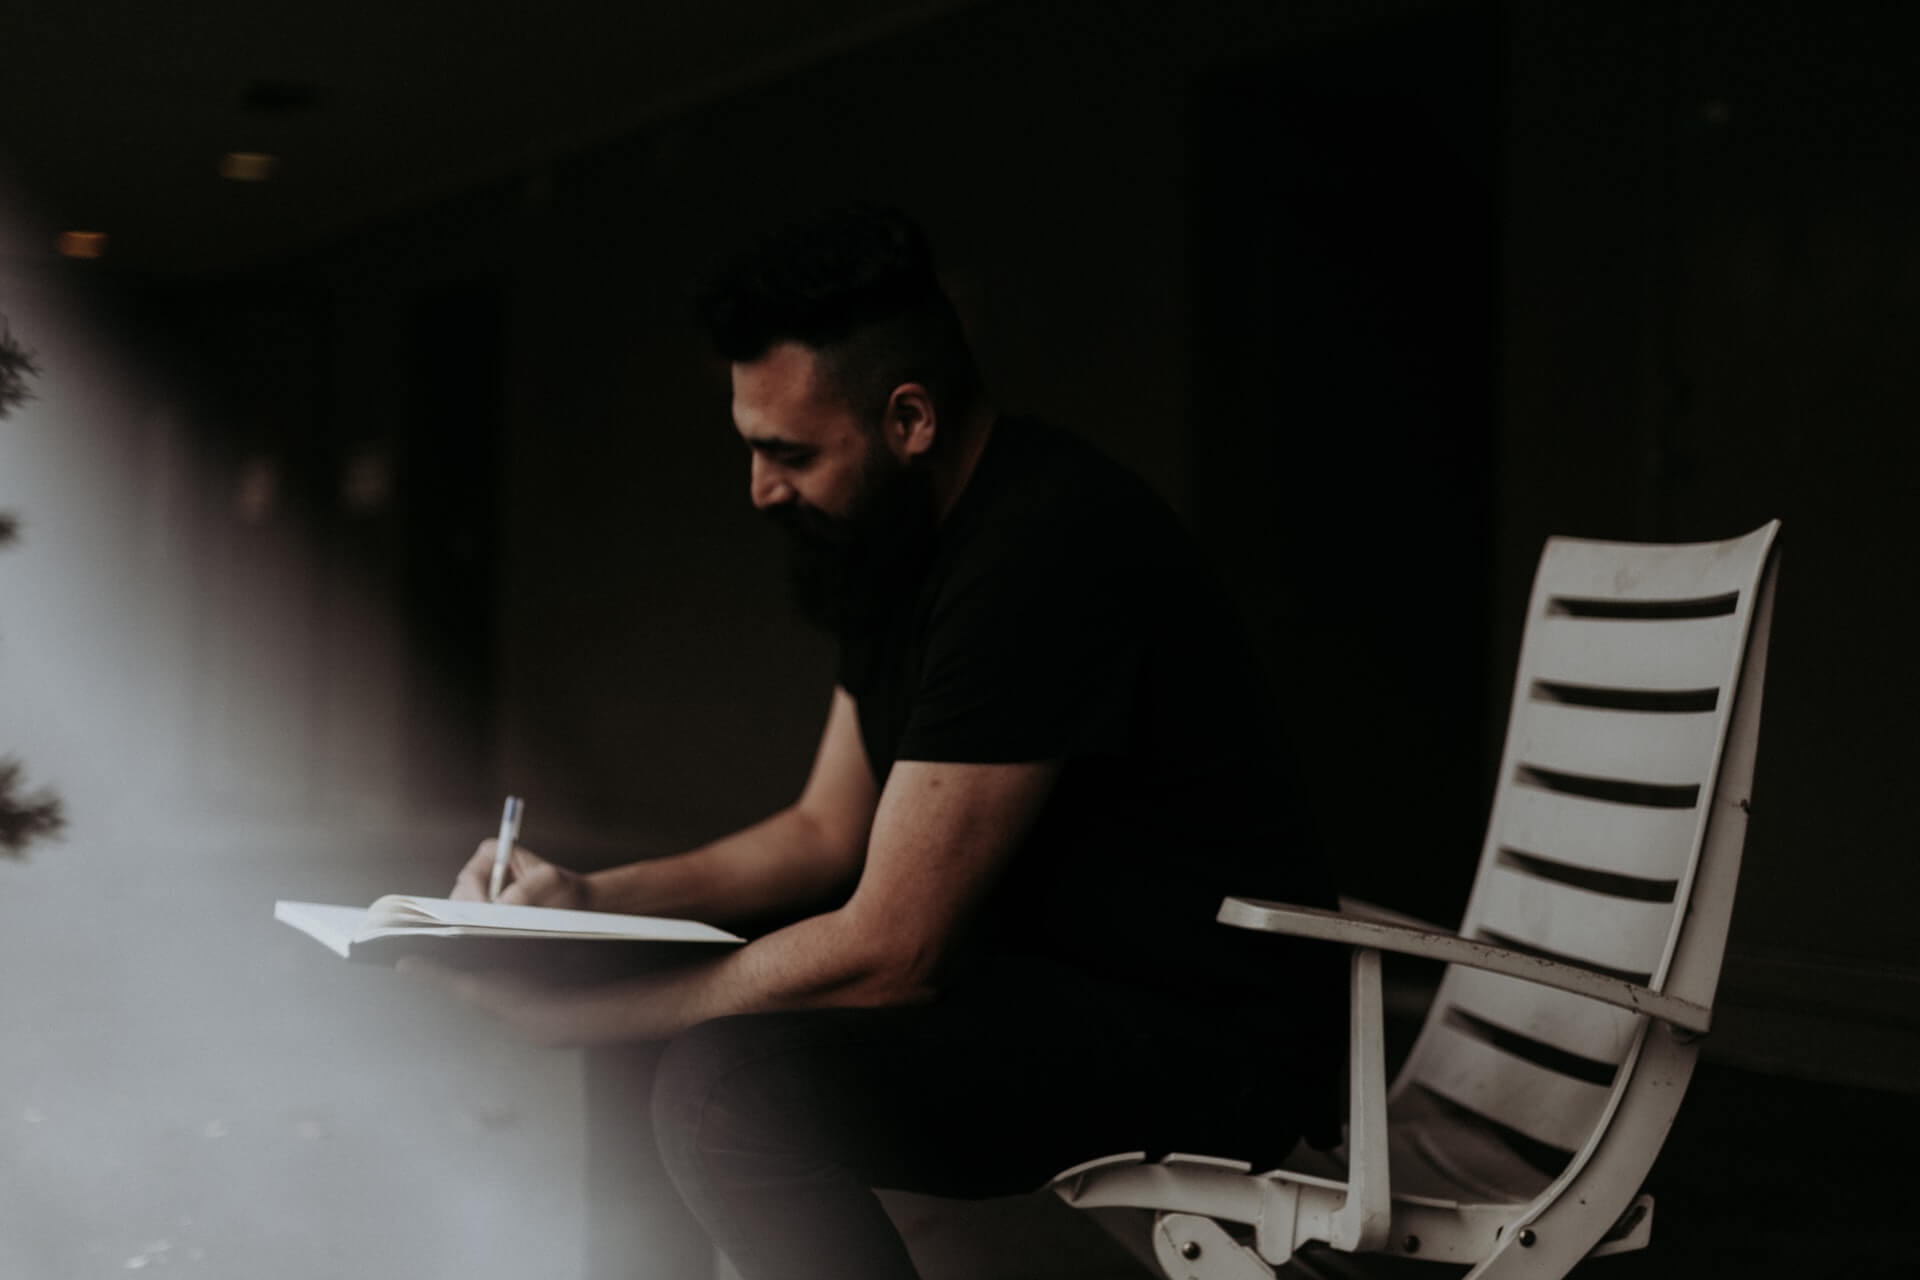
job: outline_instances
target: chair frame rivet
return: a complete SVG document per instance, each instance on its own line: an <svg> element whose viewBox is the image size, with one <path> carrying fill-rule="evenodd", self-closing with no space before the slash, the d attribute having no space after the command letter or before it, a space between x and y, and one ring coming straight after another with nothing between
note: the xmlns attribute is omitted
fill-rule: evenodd
<svg viewBox="0 0 1920 1280"><path fill-rule="evenodd" d="M1417 1235L1409 1234L1404 1238L1403 1245L1403 1250L1408 1254L1412 1254L1417 1253L1420 1247L1420 1241Z"/></svg>
<svg viewBox="0 0 1920 1280"><path fill-rule="evenodd" d="M1194 1261L1200 1258L1204 1250L1198 1241L1188 1240L1180 1246L1180 1254L1186 1261Z"/></svg>
<svg viewBox="0 0 1920 1280"><path fill-rule="evenodd" d="M1530 1248L1536 1243L1536 1234L1529 1228L1521 1231L1518 1235L1518 1242L1522 1248Z"/></svg>

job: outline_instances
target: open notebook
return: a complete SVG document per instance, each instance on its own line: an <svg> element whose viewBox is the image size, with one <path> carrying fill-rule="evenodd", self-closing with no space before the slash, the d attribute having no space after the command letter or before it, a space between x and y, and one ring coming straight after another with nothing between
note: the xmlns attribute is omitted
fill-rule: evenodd
<svg viewBox="0 0 1920 1280"><path fill-rule="evenodd" d="M487 950L490 957L511 956L517 948L511 945L529 940L647 944L652 948L682 953L741 943L745 940L724 930L695 921L471 901L388 895L363 908L287 900L275 902L274 917L310 936L344 958L389 963L403 954L427 954L460 961L474 946L456 940L471 940Z"/></svg>

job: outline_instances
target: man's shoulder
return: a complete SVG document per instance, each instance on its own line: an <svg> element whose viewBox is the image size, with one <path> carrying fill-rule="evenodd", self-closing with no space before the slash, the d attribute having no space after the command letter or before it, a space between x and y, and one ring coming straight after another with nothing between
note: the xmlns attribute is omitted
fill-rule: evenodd
<svg viewBox="0 0 1920 1280"><path fill-rule="evenodd" d="M1032 419L1017 419L996 428L990 471L963 528L955 531L928 600L937 626L1008 608L1037 619L1069 615L1115 619L1154 611L1159 604L1186 591L1203 574L1197 552L1172 508L1141 478L1078 435Z"/></svg>
<svg viewBox="0 0 1920 1280"><path fill-rule="evenodd" d="M1037 486L1072 488L1083 500L1139 504L1144 507L1162 507L1166 505L1146 479L1086 436L1049 421L1035 417L1009 416L997 422L993 433L1006 455L1008 479Z"/></svg>
<svg viewBox="0 0 1920 1280"><path fill-rule="evenodd" d="M1137 555L1143 546L1178 543L1185 531L1169 504L1142 476L1084 437L1060 426L1037 418L1008 417L997 423L989 445L991 472L984 476L976 529L985 534L980 550L1002 554L1098 554L1105 548Z"/></svg>

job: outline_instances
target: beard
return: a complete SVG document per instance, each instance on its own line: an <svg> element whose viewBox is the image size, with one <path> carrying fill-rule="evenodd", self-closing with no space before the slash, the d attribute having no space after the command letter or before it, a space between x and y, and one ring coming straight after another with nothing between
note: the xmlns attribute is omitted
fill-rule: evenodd
<svg viewBox="0 0 1920 1280"><path fill-rule="evenodd" d="M768 509L767 515L787 534L787 564L790 595L795 612L804 620L836 637L872 628L921 581L934 550L937 518L929 475L923 466L898 462L875 443L863 461L856 489L846 516L834 516L815 508L792 503Z"/></svg>

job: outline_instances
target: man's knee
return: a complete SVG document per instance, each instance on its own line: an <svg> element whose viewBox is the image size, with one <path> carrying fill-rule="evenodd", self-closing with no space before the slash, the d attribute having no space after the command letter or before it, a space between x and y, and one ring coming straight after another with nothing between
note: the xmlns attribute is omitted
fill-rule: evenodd
<svg viewBox="0 0 1920 1280"><path fill-rule="evenodd" d="M659 1150L676 1183L685 1187L689 1179L751 1177L757 1164L790 1159L797 1144L803 1106L805 1057L792 1015L744 1015L713 1020L686 1030L667 1044L656 1068L651 1099L653 1127Z"/></svg>

